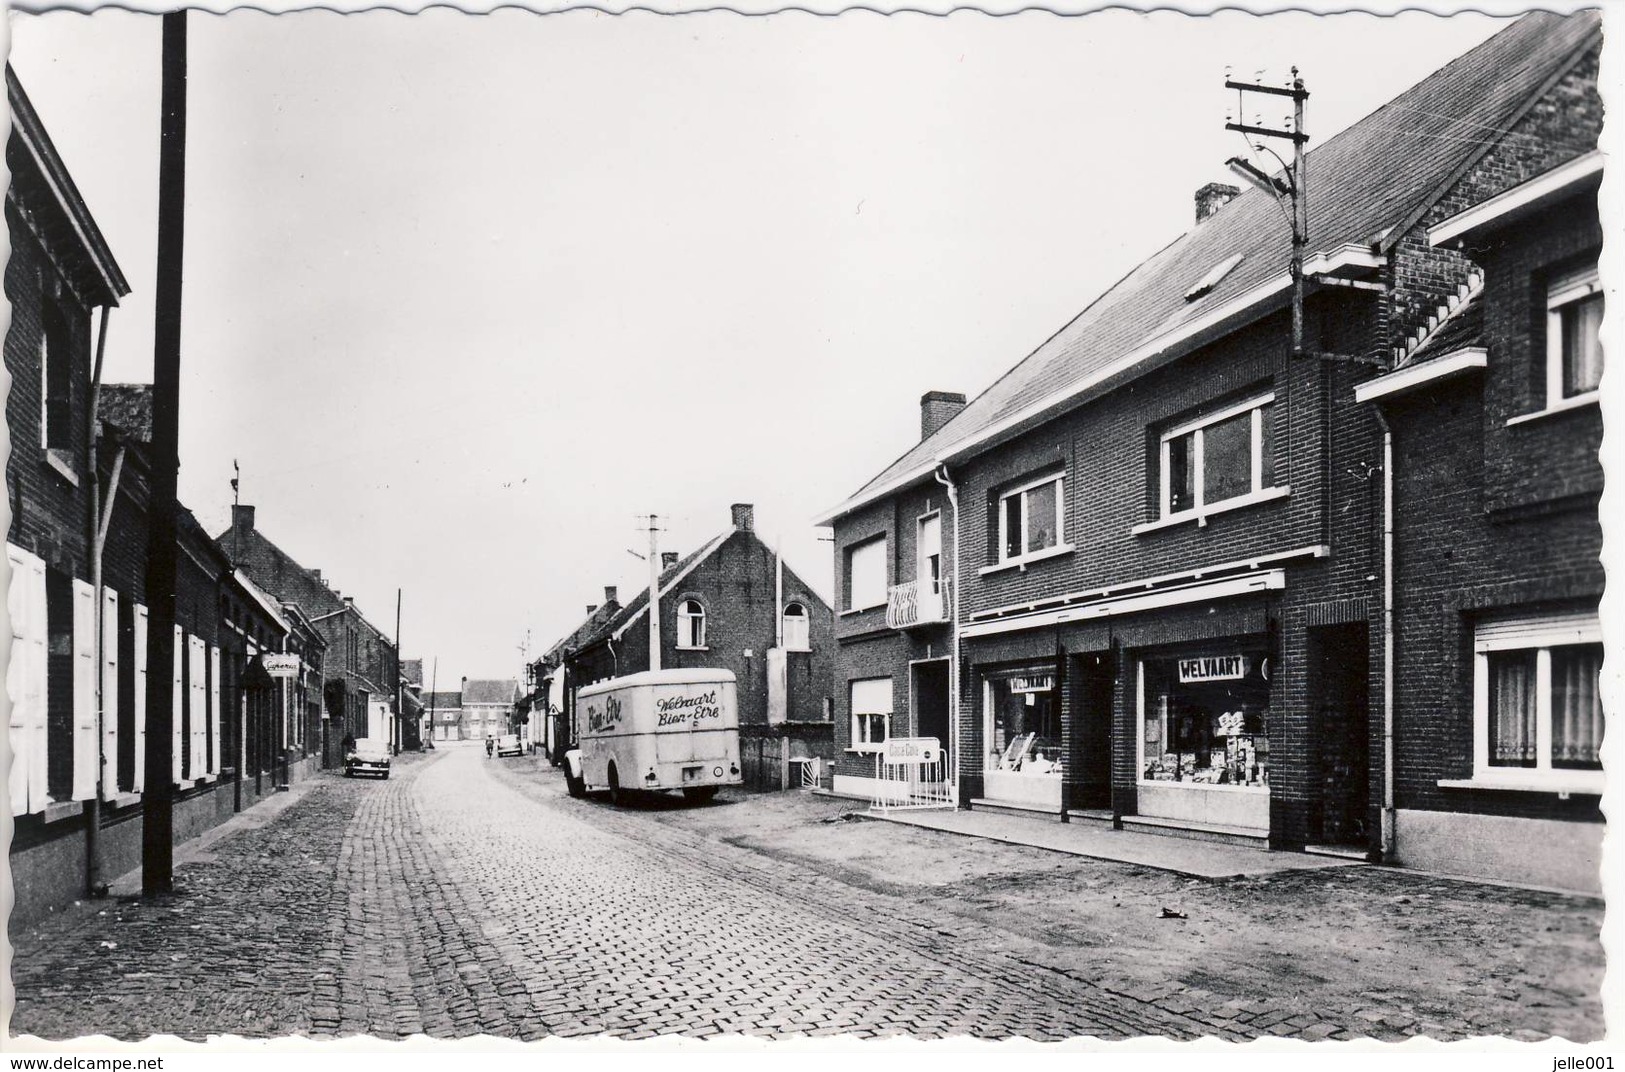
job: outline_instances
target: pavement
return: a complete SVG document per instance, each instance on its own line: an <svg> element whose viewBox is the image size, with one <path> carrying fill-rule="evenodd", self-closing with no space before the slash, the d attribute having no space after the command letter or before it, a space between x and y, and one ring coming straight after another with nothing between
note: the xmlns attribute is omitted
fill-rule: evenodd
<svg viewBox="0 0 1625 1072"><path fill-rule="evenodd" d="M274 797L177 852L177 894L148 901L133 897L86 903L13 937L16 1002L9 1033L53 1037L1549 1038L1551 1008L1522 1011L1526 992L1510 990L1518 965L1480 958L1471 967L1485 997L1361 993L1347 1004L1320 997L1290 960L1256 949L1262 970L1238 983L1204 949L1212 951L1238 924L1205 919L1207 899L1237 896L1229 881L1180 883L1190 920L1138 924L1170 890L1132 894L1140 866L1073 857L1064 867L1015 844L984 842L1034 872L1016 881L1014 913L990 911L1006 893L975 877L924 898L914 888L854 881L838 867L753 848L714 826L793 816L782 842L856 860L863 843L919 872L914 860L941 856L941 838L963 849L982 844L901 823L830 823L827 803L795 794L738 795L703 809L668 802L618 810L599 800L571 800L559 776L532 759L488 760L477 748L402 756L388 781L348 781L328 772ZM1373 907L1387 917L1430 912L1422 898L1458 896L1455 886L1425 893L1402 876L1379 881L1380 901L1353 870L1300 873L1240 881L1248 912L1266 926L1296 874L1323 874L1336 883L1317 895ZM1583 933L1598 908L1491 893L1476 901L1494 916L1462 920L1460 940L1481 951L1505 918ZM1094 902L1121 934L1144 925L1151 941L1174 951L1178 970L1117 973L1095 924L1055 890ZM1578 1013L1562 1023L1589 1024L1589 960L1580 958ZM1414 893L1419 902L1395 907L1385 884ZM1325 912L1312 915L1312 941L1325 943Z"/></svg>
<svg viewBox="0 0 1625 1072"><path fill-rule="evenodd" d="M928 810L892 810L876 810L869 814L885 821L932 830L991 839L1004 843L1153 868L1208 879L1271 875L1294 871L1329 869L1363 865L1364 861L1344 857L1276 852L1249 846L1109 828L1078 820L1069 823L987 811L938 809Z"/></svg>

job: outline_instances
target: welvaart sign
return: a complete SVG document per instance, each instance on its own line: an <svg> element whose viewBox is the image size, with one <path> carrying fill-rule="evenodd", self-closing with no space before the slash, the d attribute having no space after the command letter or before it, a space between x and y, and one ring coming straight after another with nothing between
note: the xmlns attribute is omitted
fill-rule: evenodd
<svg viewBox="0 0 1625 1072"><path fill-rule="evenodd" d="M1179 680L1183 683L1241 679L1247 676L1250 666L1248 658L1240 654L1182 658L1177 661Z"/></svg>

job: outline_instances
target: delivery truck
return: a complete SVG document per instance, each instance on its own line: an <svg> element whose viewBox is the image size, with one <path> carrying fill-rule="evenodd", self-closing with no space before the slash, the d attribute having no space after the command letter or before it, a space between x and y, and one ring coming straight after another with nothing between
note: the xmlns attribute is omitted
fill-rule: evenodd
<svg viewBox="0 0 1625 1072"><path fill-rule="evenodd" d="M721 786L742 784L735 677L730 671L718 669L668 669L632 674L579 689L575 702L574 748L566 753L566 780L570 796L581 797L591 790L607 790L617 805L625 803L628 792L681 791L686 799L707 802Z"/></svg>

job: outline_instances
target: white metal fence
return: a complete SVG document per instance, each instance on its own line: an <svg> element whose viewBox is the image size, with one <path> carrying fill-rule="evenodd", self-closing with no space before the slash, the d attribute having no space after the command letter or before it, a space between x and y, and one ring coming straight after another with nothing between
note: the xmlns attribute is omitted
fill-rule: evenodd
<svg viewBox="0 0 1625 1072"><path fill-rule="evenodd" d="M953 808L954 804L946 774L945 755L934 738L889 739L884 750L875 754L875 789L870 810Z"/></svg>

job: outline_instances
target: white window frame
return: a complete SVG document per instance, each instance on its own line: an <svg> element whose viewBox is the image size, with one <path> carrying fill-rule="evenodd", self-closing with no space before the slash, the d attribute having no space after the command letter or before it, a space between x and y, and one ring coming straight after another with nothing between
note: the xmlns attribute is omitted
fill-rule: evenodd
<svg viewBox="0 0 1625 1072"><path fill-rule="evenodd" d="M1065 490L1066 474L1064 469L1051 472L1005 491L998 496L998 565L1004 566L1029 562L1073 550L1065 537ZM1028 492L1052 483L1056 485L1054 524L1057 542L1049 547L1033 551L1026 550L1030 524ZM1021 552L1012 556L1006 554L1009 542L1007 501L1020 496Z"/></svg>
<svg viewBox="0 0 1625 1072"><path fill-rule="evenodd" d="M680 650L706 650L706 612L703 602L696 597L690 596L684 598L679 602L676 617L677 634L675 647ZM698 608L697 613L687 610L691 605Z"/></svg>
<svg viewBox="0 0 1625 1072"><path fill-rule="evenodd" d="M1473 692L1474 771L1471 781L1441 780L1439 784L1448 787L1521 789L1601 794L1604 771L1562 769L1552 767L1551 649L1558 647L1603 643L1599 616L1591 611L1482 624L1475 630ZM1489 655L1493 652L1536 651L1536 767L1492 766L1490 762Z"/></svg>
<svg viewBox="0 0 1625 1072"><path fill-rule="evenodd" d="M855 542L847 547L844 555L846 571L846 612L850 613L886 606L890 584L890 570L888 536L883 535ZM860 603L858 597L856 562L858 552L878 546L881 574L875 600Z"/></svg>
<svg viewBox="0 0 1625 1072"><path fill-rule="evenodd" d="M889 676L848 680L847 687L849 714L849 736L847 752L875 753L883 750L885 741L891 736L895 699L892 694L893 682ZM856 711L853 697L857 686L871 682L884 682L888 697L888 709L884 711ZM873 740L868 719L880 719L881 735L879 740ZM859 734L860 719L864 720L864 732Z"/></svg>
<svg viewBox="0 0 1625 1072"><path fill-rule="evenodd" d="M934 510L918 517L916 524L916 587L931 583L933 587L930 594L935 595L939 591L943 576L943 564L942 518L940 510ZM928 523L935 521L937 536L936 540L937 576L932 578L928 564L930 556L925 553L925 543L923 539Z"/></svg>
<svg viewBox="0 0 1625 1072"><path fill-rule="evenodd" d="M1176 521L1200 517L1206 514L1286 494L1288 489L1282 485L1263 486L1262 482L1263 408L1277 401L1273 391L1214 412L1166 431L1161 435L1159 451L1159 515L1162 521ZM1251 411L1251 432L1250 487L1248 492L1212 503L1207 502L1205 484L1205 428ZM1191 467L1195 476L1194 503L1191 508L1176 512L1171 509L1171 442L1194 433Z"/></svg>
<svg viewBox="0 0 1625 1072"><path fill-rule="evenodd" d="M1544 402L1545 411L1579 406L1597 400L1599 393L1598 387L1567 397L1563 390L1563 344L1562 313L1565 308L1602 291L1598 266L1594 263L1587 268L1568 273L1553 280L1547 287L1547 318L1546 391Z"/></svg>
<svg viewBox="0 0 1625 1072"><path fill-rule="evenodd" d="M811 617L810 612L806 604L798 600L787 602L781 612L783 645L786 651L807 652L811 650L811 639L810 635ZM792 638L790 623L793 616L789 613L792 607L800 609L799 621L803 634L800 638Z"/></svg>

